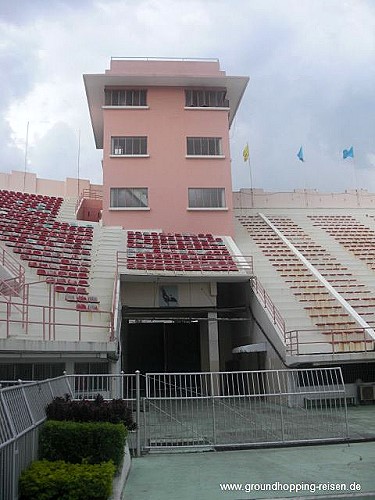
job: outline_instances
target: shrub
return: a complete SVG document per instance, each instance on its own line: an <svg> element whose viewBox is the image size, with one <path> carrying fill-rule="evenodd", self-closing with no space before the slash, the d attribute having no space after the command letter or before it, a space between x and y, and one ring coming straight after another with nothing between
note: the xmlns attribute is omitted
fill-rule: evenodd
<svg viewBox="0 0 375 500"><path fill-rule="evenodd" d="M39 455L41 459L54 460L62 460L72 463L80 463L85 462L91 464L96 464L111 460L118 468L122 462L127 431L125 427L121 424L113 424L105 422L73 422L55 421L51 420L45 422L41 429L39 440Z"/></svg>
<svg viewBox="0 0 375 500"><path fill-rule="evenodd" d="M63 461L51 462L44 460L33 462L30 467L22 472L19 483L21 500L48 500L52 499L67 500L88 500L95 499L102 500L107 499L112 492L112 483L115 471L114 465L110 462L95 465L83 464L71 464Z"/></svg>
<svg viewBox="0 0 375 500"><path fill-rule="evenodd" d="M105 401L101 395L97 395L95 400L71 400L67 394L65 398L57 397L46 407L46 414L48 419L62 421L67 420L81 422L110 422L116 424L121 423L131 430L135 429L136 425L133 420L131 409L127 407L125 401L121 399L114 399L110 401Z"/></svg>

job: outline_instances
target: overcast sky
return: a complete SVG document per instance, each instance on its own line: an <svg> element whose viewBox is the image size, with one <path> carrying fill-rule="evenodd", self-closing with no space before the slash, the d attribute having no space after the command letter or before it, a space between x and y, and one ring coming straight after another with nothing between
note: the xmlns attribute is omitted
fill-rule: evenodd
<svg viewBox="0 0 375 500"><path fill-rule="evenodd" d="M42 177L63 179L77 174L78 138L80 133L80 175L94 182L101 182L101 151L96 150L88 112L82 77L83 73L101 73L108 68L111 56L200 58L217 57L227 74L250 76L250 82L230 131L233 180L234 189L251 186L248 166L243 162L242 149L249 142L254 187L281 191L305 188L333 191L362 187L375 191L375 0L11 0L0 0L0 171L23 170L25 166L25 151L27 124L29 130L27 170ZM354 146L354 159L342 160L342 149ZM306 162L300 162L296 155L302 144Z"/></svg>

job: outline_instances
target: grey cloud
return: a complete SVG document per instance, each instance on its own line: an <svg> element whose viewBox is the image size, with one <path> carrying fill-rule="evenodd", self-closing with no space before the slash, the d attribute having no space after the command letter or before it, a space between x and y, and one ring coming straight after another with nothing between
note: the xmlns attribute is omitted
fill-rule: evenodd
<svg viewBox="0 0 375 500"><path fill-rule="evenodd" d="M85 72L101 73L106 69L111 55L140 56L217 57L228 74L249 75L250 81L231 131L234 187L249 186L249 175L242 158L243 145L249 141L255 186L270 189L317 188L335 191L353 186L353 176L346 173L351 170L340 159L341 149L353 145L356 151L355 168L360 173L358 181L367 186L373 185L374 153L375 149L373 135L375 117L373 111L373 89L375 85L375 11L372 0L358 2L354 1L294 0L235 0L192 0L188 3L169 0L91 1L62 0L55 2L35 0L14 2L8 13L1 3L0 16L8 15L8 23L22 22L32 24L33 19L46 18L39 31L31 32L30 46L24 43L14 57L0 62L10 74L9 82L1 83L0 111L4 111L11 100L27 94L37 78L52 78L49 69L59 59L61 64L54 66L54 77L58 83L54 90L62 101L68 94L65 130L61 125L44 141L40 140L35 146L33 167L53 176L57 171L51 163L48 171L47 159L54 159L52 143L58 156L60 143L73 147L74 155L68 152L64 168L74 172L75 150L69 130L73 133L78 119L89 121L83 88L78 98L71 89L83 84L77 76ZM81 168L91 177L93 172L100 172L100 152L95 151L89 125L82 140L85 145ZM46 66L38 72L38 34L43 38ZM295 156L303 143L307 163L302 165ZM0 143L11 138L1 126L4 133ZM0 151L0 169L5 155ZM78 110L86 109L86 117ZM42 146L48 153L42 153Z"/></svg>
<svg viewBox="0 0 375 500"><path fill-rule="evenodd" d="M14 143L11 136L11 130L5 117L8 107L11 103L24 97L32 88L35 76L35 72L38 66L33 43L26 44L22 34L13 34L14 38L5 37L6 29L0 25L0 35L5 41L0 47L0 65L1 71L0 96L0 169L4 171L11 169L23 169L23 154L20 150ZM25 123L25 133L26 131L26 121Z"/></svg>
<svg viewBox="0 0 375 500"><path fill-rule="evenodd" d="M33 171L37 170L40 177L46 177L50 176L54 178L77 177L78 136L66 123L56 123L53 127L46 132L34 146L30 147L28 156L29 160L29 168Z"/></svg>
<svg viewBox="0 0 375 500"><path fill-rule="evenodd" d="M11 1L3 0L0 4L0 21L17 25L29 22L32 22L41 17L53 17L66 8L78 11L83 8L95 3L95 0L15 0Z"/></svg>

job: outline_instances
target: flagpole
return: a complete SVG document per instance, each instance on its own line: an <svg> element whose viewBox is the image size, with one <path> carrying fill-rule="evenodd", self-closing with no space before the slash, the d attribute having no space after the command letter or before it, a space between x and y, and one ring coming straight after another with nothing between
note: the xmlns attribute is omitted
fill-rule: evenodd
<svg viewBox="0 0 375 500"><path fill-rule="evenodd" d="M78 141L77 160L77 196L79 199L80 193L80 163L81 143L81 131L79 128L78 133Z"/></svg>
<svg viewBox="0 0 375 500"><path fill-rule="evenodd" d="M353 154L352 163L353 173L355 192L356 190L357 205L360 206L359 194L358 187L358 181L356 171L356 167L355 158Z"/></svg>
<svg viewBox="0 0 375 500"><path fill-rule="evenodd" d="M29 121L27 122L26 133L25 147L24 166L23 186L23 191L25 191L26 177L27 170L28 154L29 134Z"/></svg>
<svg viewBox="0 0 375 500"><path fill-rule="evenodd" d="M250 160L250 153L248 156L248 163L250 180L251 196L252 209L253 207L254 209L254 196L253 185L253 181L252 170ZM247 142L246 146L248 151L249 151L249 147Z"/></svg>
<svg viewBox="0 0 375 500"><path fill-rule="evenodd" d="M250 160L250 155L248 141L242 152L244 161L248 164L250 180L251 198L251 203L253 209L254 207L254 197L253 182L251 165Z"/></svg>
<svg viewBox="0 0 375 500"><path fill-rule="evenodd" d="M344 149L343 152L343 160L347 160L345 159L350 158L352 159L351 166L352 164L352 172L354 184L353 187L355 191L357 200L357 205L360 206L359 196L358 189L358 185L355 166L355 160L354 149L352 145L349 149Z"/></svg>
<svg viewBox="0 0 375 500"><path fill-rule="evenodd" d="M305 203L306 207L308 207L307 188L306 189L307 181L306 175L306 171L304 168L304 173L303 177L304 181L304 193ZM304 158L303 149L302 144L297 154L298 159L303 163L305 162Z"/></svg>

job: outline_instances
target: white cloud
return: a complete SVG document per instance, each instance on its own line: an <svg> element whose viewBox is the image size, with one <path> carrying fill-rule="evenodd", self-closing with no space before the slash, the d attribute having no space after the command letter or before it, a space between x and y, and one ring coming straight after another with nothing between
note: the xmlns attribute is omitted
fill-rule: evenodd
<svg viewBox="0 0 375 500"><path fill-rule="evenodd" d="M177 2L173 0L110 0L75 2L71 0L61 0L55 3L36 2L32 9L29 4L15 25L16 11L13 16L9 9L0 26L6 44L3 51L19 70L13 70L10 86L1 82L0 110L8 117L16 144L23 145L26 125L30 121L30 157L38 151L40 161L29 167L55 177L56 169L45 162L53 155L52 145L58 149L61 144L73 146L73 139L81 130L82 150L82 169L87 177L98 179L101 175L100 154L95 149L82 79L82 73L101 73L108 67L110 56L218 57L228 74L250 75L251 80L231 131L234 188L249 185L249 176L242 159L242 147L249 140L255 186L267 189L292 189L296 187L315 187L325 190L337 190L352 187L354 176L342 175L340 156L341 149L354 143L356 150L356 169L361 172L357 180L367 186L373 185L372 132L375 127L375 117L372 112L375 78L375 7L371 0L303 0L196 0ZM296 156L300 144L304 145L307 160L302 169ZM0 150L0 169L4 169L10 157ZM48 153L42 158L41 147L47 147ZM9 63L2 58L0 64L7 69ZM12 94L12 84L18 92L15 99ZM0 128L7 137L6 123ZM65 177L63 165L58 175Z"/></svg>

